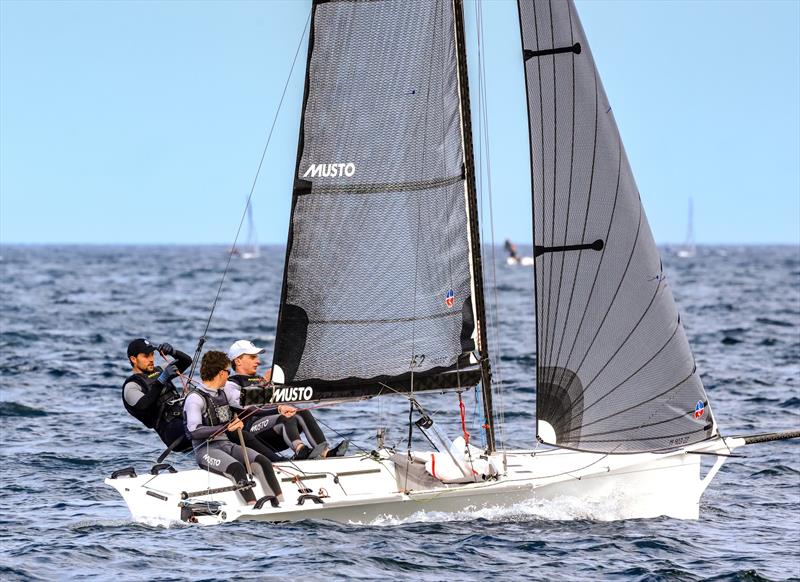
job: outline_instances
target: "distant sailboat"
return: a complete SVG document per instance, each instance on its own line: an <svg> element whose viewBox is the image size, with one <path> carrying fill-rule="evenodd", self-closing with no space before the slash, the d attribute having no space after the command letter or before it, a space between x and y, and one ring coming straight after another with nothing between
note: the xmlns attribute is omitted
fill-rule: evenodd
<svg viewBox="0 0 800 582"><path fill-rule="evenodd" d="M677 253L678 257L685 258L693 258L696 254L696 249L694 236L693 219L693 201L690 197L688 208L688 216L687 235L684 244Z"/></svg>
<svg viewBox="0 0 800 582"><path fill-rule="evenodd" d="M504 245L505 250L509 254L506 258L506 263L510 266L533 266L534 262L533 257L529 256L519 256L518 253L517 247L510 239L506 239Z"/></svg>
<svg viewBox="0 0 800 582"><path fill-rule="evenodd" d="M237 247L233 249L232 254L242 259L254 259L260 257L260 249L258 245L255 227L252 212L252 203L248 201L246 210L247 216L247 228L245 241L243 245L243 250L241 250Z"/></svg>

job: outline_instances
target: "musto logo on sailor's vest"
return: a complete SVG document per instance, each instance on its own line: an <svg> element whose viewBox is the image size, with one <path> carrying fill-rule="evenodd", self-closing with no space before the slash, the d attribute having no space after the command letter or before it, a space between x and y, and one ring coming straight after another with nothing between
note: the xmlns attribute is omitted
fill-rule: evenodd
<svg viewBox="0 0 800 582"><path fill-rule="evenodd" d="M352 177L356 170L355 163L349 163L312 164L311 164L303 175L303 178L313 178L318 177L333 178L343 176L348 177Z"/></svg>
<svg viewBox="0 0 800 582"><path fill-rule="evenodd" d="M313 399L313 388L309 386L305 387L285 387L275 388L270 402L291 402L309 400Z"/></svg>

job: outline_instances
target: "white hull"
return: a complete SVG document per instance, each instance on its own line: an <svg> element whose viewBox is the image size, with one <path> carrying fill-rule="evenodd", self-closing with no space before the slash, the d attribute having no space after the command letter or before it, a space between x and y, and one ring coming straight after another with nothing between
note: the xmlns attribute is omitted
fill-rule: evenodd
<svg viewBox="0 0 800 582"><path fill-rule="evenodd" d="M382 517L402 518L422 511L453 512L491 507L506 507L530 500L566 500L589 504L613 501L614 509L607 519L651 518L661 516L685 519L698 519L700 497L724 461L724 456L711 457L717 460L707 474L701 477L701 452L724 454L744 444L744 440L727 438L724 443L719 439L663 454L606 455L560 450L505 452L506 473L490 480L476 483L437 486L405 491L403 474L384 452L379 459L364 455L333 459L276 464L285 499L276 509L269 504L258 510L245 504L236 492L193 496L192 501L217 501L223 504L218 515L197 517L197 523L211 524L237 520L284 521L306 519L327 519L344 522L369 522ZM125 498L133 518L137 522L166 524L181 520L181 491L193 492L232 485L225 477L197 469L188 471L105 480ZM308 500L298 504L303 486L318 495L324 489L321 505ZM257 484L256 498L264 493Z"/></svg>
<svg viewBox="0 0 800 582"><path fill-rule="evenodd" d="M533 257L527 256L522 257L518 258L514 258L509 256L506 260L507 265L512 266L533 266L534 262Z"/></svg>

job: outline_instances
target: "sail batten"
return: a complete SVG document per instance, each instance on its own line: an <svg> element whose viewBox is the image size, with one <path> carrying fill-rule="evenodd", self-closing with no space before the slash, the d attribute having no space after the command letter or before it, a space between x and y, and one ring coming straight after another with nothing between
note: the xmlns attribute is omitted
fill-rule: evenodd
<svg viewBox="0 0 800 582"><path fill-rule="evenodd" d="M314 399L368 396L422 390L465 389L477 383L478 322L483 319L482 303L475 301L474 235L471 230L466 162L455 14L452 0L373 0L369 2L315 0L312 6L312 26L282 294L275 347L274 372L281 384L312 387Z"/></svg>
<svg viewBox="0 0 800 582"><path fill-rule="evenodd" d="M639 196L620 136L580 22L571 0L518 0L528 107L534 225L537 358L537 416L540 440L563 447L597 452L624 453L658 450L701 441L714 435L715 425Z"/></svg>

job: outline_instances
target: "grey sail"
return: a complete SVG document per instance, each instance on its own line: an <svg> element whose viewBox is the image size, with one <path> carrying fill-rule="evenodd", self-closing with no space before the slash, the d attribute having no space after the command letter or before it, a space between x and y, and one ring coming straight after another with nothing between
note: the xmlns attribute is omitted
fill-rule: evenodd
<svg viewBox="0 0 800 582"><path fill-rule="evenodd" d="M537 328L537 434L540 440L568 448L598 452L623 453L658 450L698 442L713 436L717 430L642 205L618 130L573 3L565 0L518 0L526 80L532 174L535 254L535 285Z"/></svg>
<svg viewBox="0 0 800 582"><path fill-rule="evenodd" d="M276 339L273 379L285 385L313 388L313 399L353 397L417 390L468 387L481 377L473 352L478 349L477 323L483 312L475 299L474 242L470 237L471 203L467 187L465 141L453 2L449 0L315 1L312 7L312 25L281 303Z"/></svg>

